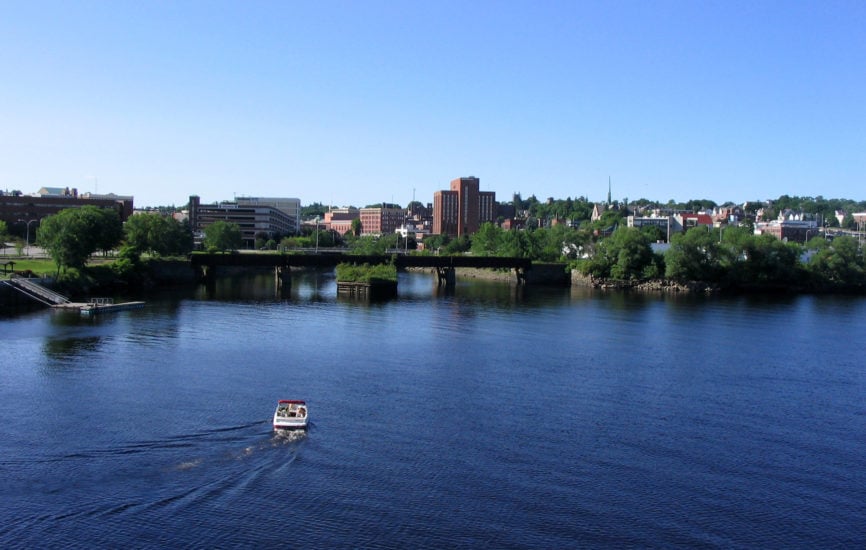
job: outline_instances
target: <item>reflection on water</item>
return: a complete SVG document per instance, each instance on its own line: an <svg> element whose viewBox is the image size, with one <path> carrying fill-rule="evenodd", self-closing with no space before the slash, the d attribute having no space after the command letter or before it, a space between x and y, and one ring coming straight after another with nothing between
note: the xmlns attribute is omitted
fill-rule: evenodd
<svg viewBox="0 0 866 550"><path fill-rule="evenodd" d="M438 287L433 275L400 273L397 299L376 303L338 300L332 273L300 270L278 296L271 274L220 279L214 287L148 295L146 308L91 318L45 312L4 320L0 362L0 544L4 547L414 547L861 547L866 539L866 455L862 452L866 429L866 378L861 363L866 300L834 297L726 297L624 293L459 280L454 288ZM316 405L309 431L273 432L271 422L275 400L298 398Z"/></svg>
<svg viewBox="0 0 866 550"><path fill-rule="evenodd" d="M102 339L98 336L74 336L76 337L56 338L57 337L46 338L43 345L43 352L48 356L58 359L70 359L78 355L95 352L99 349Z"/></svg>

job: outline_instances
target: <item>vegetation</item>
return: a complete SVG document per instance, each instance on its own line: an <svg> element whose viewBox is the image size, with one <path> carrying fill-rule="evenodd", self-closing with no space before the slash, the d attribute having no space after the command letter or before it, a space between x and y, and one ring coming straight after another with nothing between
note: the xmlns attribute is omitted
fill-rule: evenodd
<svg viewBox="0 0 866 550"><path fill-rule="evenodd" d="M37 230L37 244L46 250L55 262L58 274L65 272L70 268L82 268L94 252L101 250L105 253L118 245L122 237L122 225L116 211L88 205L80 208L73 208L62 210L56 214L42 219Z"/></svg>
<svg viewBox="0 0 866 550"><path fill-rule="evenodd" d="M396 283L397 279L397 275L396 266L392 264L381 264L373 265L365 264L359 265L347 263L341 263L336 266L336 278L337 282L354 282L375 284L376 283Z"/></svg>
<svg viewBox="0 0 866 550"><path fill-rule="evenodd" d="M233 251L241 248L243 243L240 228L237 223L222 221L217 221L207 226L204 230L204 246L208 251L217 252Z"/></svg>
<svg viewBox="0 0 866 550"><path fill-rule="evenodd" d="M14 271L19 272L31 272L39 276L43 276L48 275L56 269L53 260L41 258L29 258L23 257L14 259ZM0 278L4 277L3 271L0 271ZM12 274L5 274L5 278Z"/></svg>
<svg viewBox="0 0 866 550"><path fill-rule="evenodd" d="M776 219L780 211L791 210L808 214L818 221L825 224L829 227L842 227L848 229L856 229L856 224L851 214L855 212L866 212L866 201L855 201L847 199L826 199L822 196L812 197L804 197L782 195L778 199L771 201L769 206L764 208L764 220ZM841 224L836 217L836 212L847 212ZM753 212L762 205L755 202L752 206Z"/></svg>
<svg viewBox="0 0 866 550"><path fill-rule="evenodd" d="M310 219L317 216L321 219L328 210L328 207L318 202L316 202L309 205L303 206L301 207L300 214L302 219Z"/></svg>
<svg viewBox="0 0 866 550"><path fill-rule="evenodd" d="M134 252L138 254L148 253L158 256L185 255L191 251L193 246L193 236L188 224L178 222L174 218L156 213L146 213L133 216L124 224L125 240L127 246Z"/></svg>
<svg viewBox="0 0 866 550"><path fill-rule="evenodd" d="M859 242L851 237L839 236L834 239L814 238L804 245L784 242L768 235L754 235L750 227L727 227L719 231L696 228L674 236L665 255L653 253L651 245L667 236L658 227L627 228L623 222L626 206L695 209L714 207L713 201L699 200L661 205L642 199L603 211L599 220L589 221L593 206L586 198L539 201L533 196L525 200L516 195L513 203L517 214L529 217L525 230L505 230L497 224L484 223L474 235L452 238L445 235L431 235L424 240L425 253L523 257L545 262L567 262L570 267L593 277L635 281L664 277L676 281L699 281L731 289L785 289L866 291L866 262ZM193 243L189 227L159 213L138 214L121 226L116 211L89 206L66 210L40 220L35 241L50 254L58 275L72 273L79 278L86 263L100 250L104 256L124 245L105 275L131 281L142 273L141 254L163 256L188 253ZM343 244L351 253L370 255L417 249L414 237L406 239L397 234L358 236L360 220L344 237L325 230L308 231L306 235L283 238L280 248L327 248ZM813 214L830 226L839 225L836 210L848 212L841 225L852 225L851 212L866 211L866 203L833 199L783 196L764 207L769 217L786 208ZM205 247L211 251L236 250L242 246L240 227L233 223L217 222L205 229ZM397 280L393 266L348 266L338 269L338 276L353 280ZM276 239L263 234L256 236L257 248L277 249ZM325 206L317 203L309 211L324 214ZM8 232L6 225L0 222L0 239ZM16 261L16 270L32 269ZM752 213L761 205L747 205Z"/></svg>
<svg viewBox="0 0 866 550"><path fill-rule="evenodd" d="M628 280L656 278L663 272L663 260L652 252L648 238L638 229L624 227L618 229L608 238L602 240L598 245L592 258L578 264L580 269L584 274L599 278L610 278L622 280Z"/></svg>

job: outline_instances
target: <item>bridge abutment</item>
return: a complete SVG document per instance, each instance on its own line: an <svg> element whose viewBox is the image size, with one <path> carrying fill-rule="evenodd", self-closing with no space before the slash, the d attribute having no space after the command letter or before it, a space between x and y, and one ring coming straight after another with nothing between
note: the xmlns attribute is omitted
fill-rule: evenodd
<svg viewBox="0 0 866 550"><path fill-rule="evenodd" d="M274 282L277 289L287 288L291 288L291 268L288 266L274 266Z"/></svg>
<svg viewBox="0 0 866 550"><path fill-rule="evenodd" d="M451 267L437 267L436 270L438 283L440 286L444 284L446 286L453 287L456 283L456 279L455 268Z"/></svg>

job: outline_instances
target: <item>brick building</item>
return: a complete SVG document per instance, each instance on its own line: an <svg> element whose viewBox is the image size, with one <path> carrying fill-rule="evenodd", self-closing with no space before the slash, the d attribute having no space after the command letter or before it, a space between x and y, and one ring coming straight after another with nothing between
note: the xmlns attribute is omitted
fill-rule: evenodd
<svg viewBox="0 0 866 550"><path fill-rule="evenodd" d="M495 192L480 191L480 180L475 177L462 177L451 181L449 190L442 190L434 193L433 212L433 234L443 234L455 237L465 235L469 235L477 231L482 223L495 221L496 208Z"/></svg>
<svg viewBox="0 0 866 550"><path fill-rule="evenodd" d="M35 229L32 225L47 216L56 214L62 210L70 208L79 208L87 205L114 210L118 213L121 222L125 222L133 213L133 196L121 196L110 194L94 196L86 195L79 196L77 189L61 188L42 188L38 193L30 195L12 194L0 194L0 219L6 223L10 233L24 237L29 235L31 242L35 234Z"/></svg>
<svg viewBox="0 0 866 550"><path fill-rule="evenodd" d="M406 216L406 212L403 208L383 207L360 208L361 232L362 235L382 235L394 233L397 228L403 225Z"/></svg>

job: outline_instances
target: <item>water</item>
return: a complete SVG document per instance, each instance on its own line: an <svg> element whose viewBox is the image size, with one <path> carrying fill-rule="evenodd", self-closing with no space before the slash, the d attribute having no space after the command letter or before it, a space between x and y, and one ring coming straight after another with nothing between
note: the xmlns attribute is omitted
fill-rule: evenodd
<svg viewBox="0 0 866 550"><path fill-rule="evenodd" d="M862 547L866 541L866 370L863 365L866 299L844 297L711 298L592 293L571 289L516 288L502 283L460 282L452 292L437 288L431 276L401 274L399 299L371 305L338 299L332 275L297 275L290 293L277 297L268 277L223 281L215 291L149 297L146 308L88 319L43 311L0 320L0 543L4 548L231 547L399 548L719 547ZM279 398L306 398L312 424L306 434L273 435L269 420Z"/></svg>

